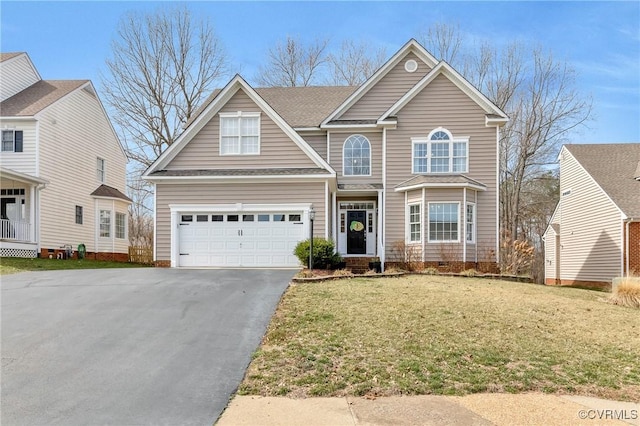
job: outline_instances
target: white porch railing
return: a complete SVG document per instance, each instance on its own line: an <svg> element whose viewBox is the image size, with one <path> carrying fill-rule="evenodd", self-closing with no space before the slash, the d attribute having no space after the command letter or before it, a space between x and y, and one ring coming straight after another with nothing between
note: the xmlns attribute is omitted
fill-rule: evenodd
<svg viewBox="0 0 640 426"><path fill-rule="evenodd" d="M31 236L31 223L24 221L13 221L6 219L0 219L0 239L7 240L19 241L23 241L27 242L32 241Z"/></svg>

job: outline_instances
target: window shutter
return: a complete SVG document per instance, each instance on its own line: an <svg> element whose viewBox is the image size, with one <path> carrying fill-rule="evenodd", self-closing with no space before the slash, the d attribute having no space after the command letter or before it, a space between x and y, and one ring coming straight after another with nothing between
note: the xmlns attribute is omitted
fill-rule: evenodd
<svg viewBox="0 0 640 426"><path fill-rule="evenodd" d="M23 131L15 131L15 152L23 152Z"/></svg>

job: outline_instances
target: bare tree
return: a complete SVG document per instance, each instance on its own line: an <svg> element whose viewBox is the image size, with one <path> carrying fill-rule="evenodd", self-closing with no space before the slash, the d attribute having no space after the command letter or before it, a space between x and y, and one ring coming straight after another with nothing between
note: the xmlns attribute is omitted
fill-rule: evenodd
<svg viewBox="0 0 640 426"><path fill-rule="evenodd" d="M127 182L128 192L133 201L130 211L129 236L132 245L153 246L153 224L151 207L152 191L148 184L140 179L142 172L166 149L176 140L184 125L211 90L218 79L226 73L227 60L222 45L207 21L194 19L187 8L159 10L150 14L129 13L120 21L117 31L117 37L112 43L112 56L106 61L107 71L102 77L102 86L106 102L128 156L131 160Z"/></svg>
<svg viewBox="0 0 640 426"><path fill-rule="evenodd" d="M288 87L309 86L319 82L322 72L322 68L328 61L326 52L328 40L317 40L311 44L305 46L298 38L287 36L286 40L269 49L267 64L261 68L256 78L258 85L265 86Z"/></svg>
<svg viewBox="0 0 640 426"><path fill-rule="evenodd" d="M332 85L344 85L353 86L362 84L379 68L383 65L386 59L386 53L384 48L375 49L369 44L365 42L355 42L351 40L346 40L342 42L339 52L329 54L328 59L330 70L330 77L327 82Z"/></svg>
<svg viewBox="0 0 640 426"><path fill-rule="evenodd" d="M591 99L578 91L575 80L575 71L565 62L556 60L552 54L518 41L512 42L500 49L486 42L469 41L466 46L473 46L465 50L457 28L438 23L423 36L423 42L437 56L456 66L468 80L494 103L509 115L510 121L501 129L500 146L500 218L502 235L512 241L525 240L537 249L541 249L540 238L553 210L551 206L556 198L549 196L549 191L554 189L548 172L554 167L555 159L560 147L570 133L587 122L591 114ZM532 200L532 194L544 194L548 203ZM531 208L531 203L539 205L537 209Z"/></svg>
<svg viewBox="0 0 640 426"><path fill-rule="evenodd" d="M148 15L130 13L120 21L117 31L117 39L112 42L112 56L106 61L107 73L101 77L106 102L125 143L129 158L146 168L168 147L175 141L184 124L192 115L196 108L209 93L218 79L227 73L227 59L221 43L208 22L204 19L196 20L186 8L161 9Z"/></svg>
<svg viewBox="0 0 640 426"><path fill-rule="evenodd" d="M457 62L463 41L460 34L459 25L452 26L451 24L440 23L436 23L428 28L426 32L422 32L419 38L422 43L427 49L432 54L439 60L443 60L457 67L459 65Z"/></svg>

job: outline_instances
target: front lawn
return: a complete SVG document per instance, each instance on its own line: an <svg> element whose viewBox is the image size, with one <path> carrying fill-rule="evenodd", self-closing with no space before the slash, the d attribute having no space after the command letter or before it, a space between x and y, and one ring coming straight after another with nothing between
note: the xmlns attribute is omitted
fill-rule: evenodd
<svg viewBox="0 0 640 426"><path fill-rule="evenodd" d="M0 260L0 275L4 275L27 271L52 270L77 269L88 269L119 268L143 267L146 265L119 262L103 261L84 259L80 260L74 259L64 260L41 258L28 259L26 258L2 257Z"/></svg>
<svg viewBox="0 0 640 426"><path fill-rule="evenodd" d="M256 353L239 390L241 394L309 396L432 394L460 395L481 392L522 392L533 391L581 394L624 400L640 400L640 311L601 302L606 294L586 290L552 287L492 280L435 276L408 276L400 278L367 279L363 278L317 283L294 284L287 291L270 325L262 345Z"/></svg>

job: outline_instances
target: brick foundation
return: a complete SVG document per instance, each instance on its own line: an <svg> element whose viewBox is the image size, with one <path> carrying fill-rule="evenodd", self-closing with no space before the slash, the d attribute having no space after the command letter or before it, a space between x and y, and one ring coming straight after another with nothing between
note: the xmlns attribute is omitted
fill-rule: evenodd
<svg viewBox="0 0 640 426"><path fill-rule="evenodd" d="M366 272L370 269L369 264L370 262L379 261L379 259L375 257L346 257L342 259L346 264L346 268L350 270L356 274L361 274Z"/></svg>
<svg viewBox="0 0 640 426"><path fill-rule="evenodd" d="M157 260L155 261L154 262L154 266L157 267L161 267L166 268L171 267L171 261L169 260Z"/></svg>
<svg viewBox="0 0 640 426"><path fill-rule="evenodd" d="M127 263L129 259L128 253L94 252L86 252L85 259L94 260L107 261L122 262ZM40 258L65 259L66 257L66 250L62 249L50 249L42 248L40 252ZM74 259L78 259L78 252L73 250L71 258Z"/></svg>
<svg viewBox="0 0 640 426"><path fill-rule="evenodd" d="M546 285L555 286L559 286L576 287L592 289L603 290L611 290L611 282L594 281L572 280L565 280L550 278L544 280Z"/></svg>

